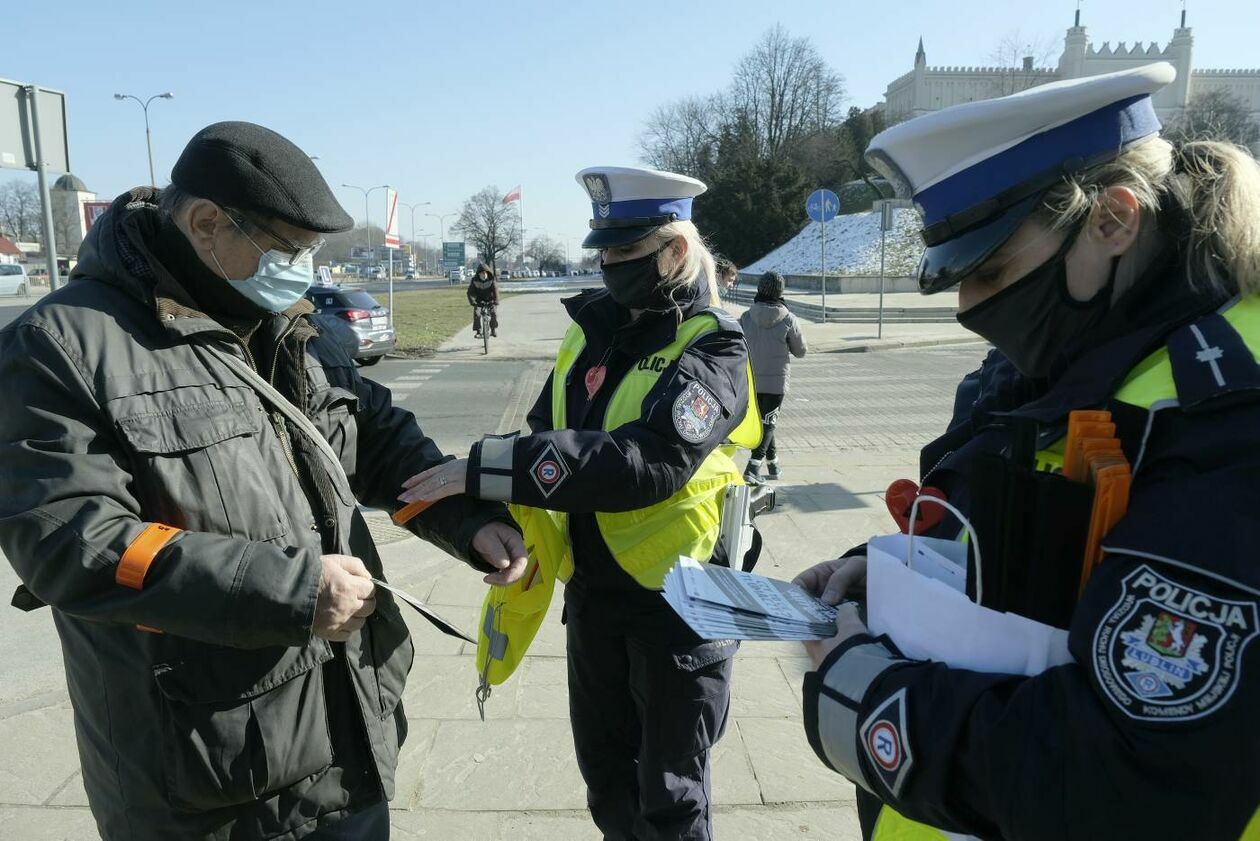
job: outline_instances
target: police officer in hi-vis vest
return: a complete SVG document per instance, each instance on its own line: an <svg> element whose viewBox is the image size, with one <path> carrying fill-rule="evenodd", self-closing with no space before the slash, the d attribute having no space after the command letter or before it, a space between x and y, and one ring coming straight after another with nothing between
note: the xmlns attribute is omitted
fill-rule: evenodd
<svg viewBox="0 0 1260 841"><path fill-rule="evenodd" d="M731 446L754 447L761 437L745 340L738 325L717 307L714 261L691 219L692 201L706 186L686 176L637 168L594 167L576 176L592 200L591 230L583 246L600 250L605 287L563 301L573 321L563 340L552 375L528 417L531 435L484 438L465 459L413 477L401 499L407 503L461 492L480 499L508 501L555 512L572 545L573 573L565 589L571 719L577 755L594 820L606 839L708 839L711 835L709 750L721 736L727 720L733 641L702 641L669 608L660 592L666 572L683 556L708 561L715 551L723 490L741 481Z"/></svg>
<svg viewBox="0 0 1260 841"><path fill-rule="evenodd" d="M1260 821L1260 363L1260 166L1244 149L1221 142L1170 143L1163 139L1151 98L1175 78L1171 65L1156 63L1118 73L1045 85L1005 98L956 106L897 125L873 139L866 157L922 209L926 246L919 283L926 293L958 287L960 323L992 342L1025 381L979 396L984 403L924 467L923 485L939 489L975 526L986 569L1000 555L1010 581L1028 574L1053 585L1058 570L1072 570L1064 611L1045 622L1067 629L1070 661L1031 677L981 673L906 658L887 637L873 638L852 603L840 607L837 637L810 647L817 670L805 677L806 733L821 760L856 783L865 838L953 839L960 833L987 839L1259 839ZM1063 445L1069 413L1077 410L1109 410L1110 420L1092 419L1104 445L1114 436L1120 448L1098 464L1127 463L1132 481L1126 510L1102 532L1097 566L1085 566L1068 533L1075 483ZM866 560L861 548L805 572L797 581L833 603L865 582ZM1029 614L1042 610L1050 588L1011 589ZM948 514L927 534L957 540L960 523ZM1034 488L1040 496L1019 501L995 492L1003 487Z"/></svg>

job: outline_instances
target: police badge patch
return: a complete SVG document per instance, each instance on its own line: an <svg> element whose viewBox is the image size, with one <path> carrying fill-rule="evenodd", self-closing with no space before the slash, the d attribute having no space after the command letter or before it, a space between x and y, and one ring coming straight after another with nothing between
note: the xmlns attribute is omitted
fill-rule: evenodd
<svg viewBox="0 0 1260 841"><path fill-rule="evenodd" d="M554 491L569 477L570 472L563 458L553 444L548 444L531 469L531 474L535 484L544 498L549 498Z"/></svg>
<svg viewBox="0 0 1260 841"><path fill-rule="evenodd" d="M607 176L601 173L591 173L583 176L583 182L593 203L601 205L608 205L611 201L611 191Z"/></svg>
<svg viewBox="0 0 1260 841"><path fill-rule="evenodd" d="M1176 583L1144 564L1123 579L1121 596L1096 629L1092 650L1096 678L1104 691L1128 717L1144 721L1187 721L1207 716L1223 705L1238 687L1243 651L1260 628L1255 602L1227 600Z"/></svg>
<svg viewBox="0 0 1260 841"><path fill-rule="evenodd" d="M672 417L675 429L683 440L695 444L701 443L709 437L722 413L719 401L705 386L697 382L691 382L675 401L672 410Z"/></svg>
<svg viewBox="0 0 1260 841"><path fill-rule="evenodd" d="M860 729L860 740L876 774L894 797L900 796L907 776L914 762L907 737L906 688L901 688L870 714Z"/></svg>

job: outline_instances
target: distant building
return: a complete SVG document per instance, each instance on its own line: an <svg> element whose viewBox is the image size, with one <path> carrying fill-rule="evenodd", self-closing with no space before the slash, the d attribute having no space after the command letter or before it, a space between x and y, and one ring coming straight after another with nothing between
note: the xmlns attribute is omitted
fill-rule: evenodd
<svg viewBox="0 0 1260 841"><path fill-rule="evenodd" d="M1177 71L1177 80L1154 96L1155 111L1164 122L1180 115L1195 96L1222 90L1243 103L1253 121L1260 125L1260 69L1195 69L1193 65L1193 36L1183 13L1168 45L1134 43L1131 48L1121 41L1114 48L1108 41L1097 47L1090 42L1077 10L1075 24L1065 32L1064 47L1056 68L1034 68L1032 56L1024 58L1022 67L929 67L921 37L912 70L889 84L882 105L889 125L960 103L993 98L1054 81L1098 75L1160 61L1170 62Z"/></svg>
<svg viewBox="0 0 1260 841"><path fill-rule="evenodd" d="M0 236L0 264L9 263L16 263L21 260L23 253L15 243L3 236Z"/></svg>
<svg viewBox="0 0 1260 841"><path fill-rule="evenodd" d="M56 180L50 191L55 238L58 252L63 255L76 255L88 229L88 222L84 206L88 202L96 201L96 194L88 190L82 180L71 174L65 174Z"/></svg>

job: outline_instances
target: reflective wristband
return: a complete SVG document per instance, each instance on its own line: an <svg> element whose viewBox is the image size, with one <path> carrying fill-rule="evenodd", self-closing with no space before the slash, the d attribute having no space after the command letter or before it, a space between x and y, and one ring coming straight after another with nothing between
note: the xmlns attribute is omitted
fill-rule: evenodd
<svg viewBox="0 0 1260 841"><path fill-rule="evenodd" d="M157 523L150 523L126 549L116 569L115 579L118 584L137 590L141 590L147 573L158 553L182 530L178 528Z"/></svg>

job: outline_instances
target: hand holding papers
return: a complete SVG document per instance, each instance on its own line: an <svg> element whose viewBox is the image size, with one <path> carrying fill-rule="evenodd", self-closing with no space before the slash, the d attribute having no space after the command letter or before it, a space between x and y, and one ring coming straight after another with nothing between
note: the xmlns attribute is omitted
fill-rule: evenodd
<svg viewBox="0 0 1260 841"><path fill-rule="evenodd" d="M821 640L836 636L835 608L824 603L798 586L786 582L711 564L702 564L690 558L684 558L667 573L664 584L664 595L667 602L700 637L708 639L771 640Z"/></svg>

